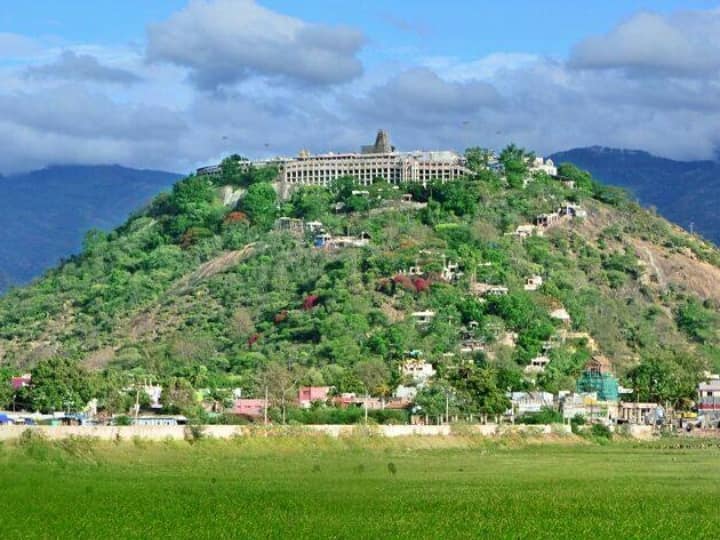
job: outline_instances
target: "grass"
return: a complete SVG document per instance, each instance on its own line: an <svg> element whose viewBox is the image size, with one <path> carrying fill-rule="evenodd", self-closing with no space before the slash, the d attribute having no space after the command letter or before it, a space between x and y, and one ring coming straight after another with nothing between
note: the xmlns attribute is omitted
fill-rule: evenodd
<svg viewBox="0 0 720 540"><path fill-rule="evenodd" d="M389 440L356 437L342 440L303 436L212 441L150 443L130 440L114 444L75 439L58 443L30 440L0 448L0 482L3 504L0 520L0 538L371 538L713 538L720 524L720 448L687 448L675 443L645 444L534 443L521 440L497 442L466 437Z"/></svg>

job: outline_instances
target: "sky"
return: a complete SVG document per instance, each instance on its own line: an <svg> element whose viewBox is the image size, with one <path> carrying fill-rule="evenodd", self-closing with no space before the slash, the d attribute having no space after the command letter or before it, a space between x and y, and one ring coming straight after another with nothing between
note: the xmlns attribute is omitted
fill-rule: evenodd
<svg viewBox="0 0 720 540"><path fill-rule="evenodd" d="M507 0L503 1L357 0L351 3L338 0L122 0L3 0L0 10L0 173L7 174L57 164L117 163L128 166L186 172L235 152L254 158L296 154L302 148L313 152L354 150L372 141L378 128L388 129L398 149L461 149L473 145L500 149L511 141L541 154L582 146L597 145L644 150L673 159L715 159L720 143L720 1Z"/></svg>

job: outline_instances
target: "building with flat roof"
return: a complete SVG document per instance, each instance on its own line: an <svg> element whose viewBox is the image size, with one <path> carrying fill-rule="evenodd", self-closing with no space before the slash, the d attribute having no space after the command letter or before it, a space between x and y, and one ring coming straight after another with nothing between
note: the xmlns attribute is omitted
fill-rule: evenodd
<svg viewBox="0 0 720 540"><path fill-rule="evenodd" d="M294 158L279 158L267 161L247 162L249 166L263 166L271 163L279 167L278 181L293 185L317 185L326 186L336 179L347 176L352 177L361 185L370 185L378 178L393 184L408 183L426 183L434 181L448 182L473 173L466 166L466 158L456 152L447 150L441 151L424 151L398 152L390 143L389 135L383 130L379 130L375 144L363 147L359 153L338 153L312 154L303 150ZM197 174L217 174L219 170L212 166L198 169Z"/></svg>

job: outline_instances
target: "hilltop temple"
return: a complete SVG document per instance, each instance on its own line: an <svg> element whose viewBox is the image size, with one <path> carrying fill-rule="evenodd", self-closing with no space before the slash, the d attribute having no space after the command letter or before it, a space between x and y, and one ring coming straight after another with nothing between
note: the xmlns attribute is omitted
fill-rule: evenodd
<svg viewBox="0 0 720 540"><path fill-rule="evenodd" d="M247 163L255 166L274 165L279 168L278 181L289 184L326 186L336 179L346 176L354 177L360 185L371 185L375 179L381 178L392 184L415 182L424 184L431 181L451 181L471 173L463 156L453 151L425 151L399 152L391 145L388 133L380 129L373 145L362 146L360 153L340 153L312 154L302 150L297 157L251 162ZM220 174L219 166L198 168L197 175L207 175Z"/></svg>

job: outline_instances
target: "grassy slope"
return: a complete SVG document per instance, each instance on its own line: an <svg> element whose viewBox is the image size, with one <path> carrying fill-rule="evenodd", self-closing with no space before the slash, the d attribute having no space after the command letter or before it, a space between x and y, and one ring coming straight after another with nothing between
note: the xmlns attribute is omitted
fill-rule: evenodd
<svg viewBox="0 0 720 540"><path fill-rule="evenodd" d="M231 442L202 441L190 447L186 443L98 445L90 448L84 441L67 442L65 451L43 446L30 449L4 449L0 455L5 517L0 527L3 538L96 538L100 537L247 538L592 538L701 538L713 536L719 523L715 506L720 470L720 451L716 448L659 451L649 447L624 443L607 446L551 445L506 448L481 440L332 441L300 438L291 440L241 439ZM396 464L396 475L389 472L388 463Z"/></svg>

